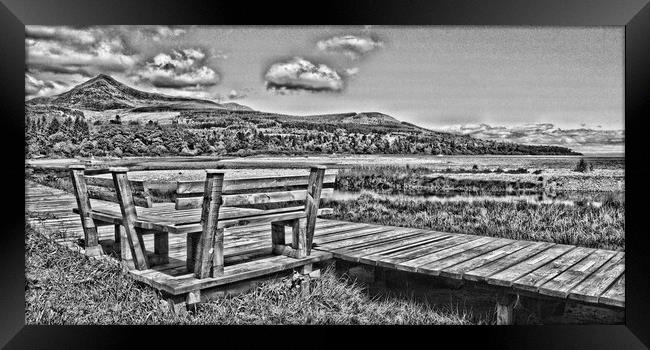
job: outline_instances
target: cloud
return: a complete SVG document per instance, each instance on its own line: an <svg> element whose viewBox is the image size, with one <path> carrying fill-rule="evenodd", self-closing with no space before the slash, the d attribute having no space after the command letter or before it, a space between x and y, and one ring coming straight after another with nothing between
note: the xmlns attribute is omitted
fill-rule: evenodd
<svg viewBox="0 0 650 350"><path fill-rule="evenodd" d="M499 126L492 126L488 124L477 124L457 125L443 128L444 131L473 136L482 139L537 145L551 145L567 147L582 152L597 152L622 151L624 144L624 130L605 130L582 127L578 129L560 129L549 123L529 124L511 127Z"/></svg>
<svg viewBox="0 0 650 350"><path fill-rule="evenodd" d="M205 65L206 55L201 49L194 49L191 48L174 50L170 53L160 53L144 64L144 65L133 74L141 81L147 82L156 87L175 88L193 88L197 89L218 84L220 80L219 74L211 68Z"/></svg>
<svg viewBox="0 0 650 350"><path fill-rule="evenodd" d="M47 80L41 80L36 78L29 74L25 74L25 94L26 98L30 98L34 97L51 95L64 91L67 86L59 82Z"/></svg>
<svg viewBox="0 0 650 350"><path fill-rule="evenodd" d="M366 36L363 37L351 35L346 35L344 36L337 36L327 39L318 41L316 45L319 50L326 52L330 52L341 53L353 59L357 59L379 48L383 47L383 42Z"/></svg>
<svg viewBox="0 0 650 350"><path fill-rule="evenodd" d="M147 38L157 42L161 41L162 39L173 38L183 35L187 32L185 29L176 27L164 26L139 26L134 30L140 35Z"/></svg>
<svg viewBox="0 0 650 350"><path fill-rule="evenodd" d="M122 72L127 71L137 63L140 58L137 54L130 53L125 40L116 30L108 28L90 28L82 29L67 27L26 26L27 66L43 71L64 74L80 74L84 76L91 76L99 73Z"/></svg>
<svg viewBox="0 0 650 350"><path fill-rule="evenodd" d="M359 68L357 67L353 67L351 68L345 69L344 72L347 77L351 77L357 75L359 71Z"/></svg>
<svg viewBox="0 0 650 350"><path fill-rule="evenodd" d="M96 43L98 39L93 31L88 29L80 29L68 27L57 27L33 25L26 26L26 37L33 39L43 39L88 45Z"/></svg>
<svg viewBox="0 0 650 350"><path fill-rule="evenodd" d="M247 95L243 92L232 89L229 93L227 97L231 100L241 99L247 97Z"/></svg>
<svg viewBox="0 0 650 350"><path fill-rule="evenodd" d="M266 83L266 89L282 93L287 91L298 90L317 92L339 92L343 90L345 84L343 78L333 69L323 64L315 64L300 57L294 57L286 61L273 64L268 68L264 76Z"/></svg>

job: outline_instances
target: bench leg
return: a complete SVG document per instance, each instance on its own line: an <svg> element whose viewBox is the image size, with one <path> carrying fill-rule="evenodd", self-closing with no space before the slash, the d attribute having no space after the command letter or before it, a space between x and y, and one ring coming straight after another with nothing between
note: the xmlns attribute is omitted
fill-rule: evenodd
<svg viewBox="0 0 650 350"><path fill-rule="evenodd" d="M285 229L286 223L283 221L276 222L271 222L271 231L272 249L276 250L280 246L285 246Z"/></svg>
<svg viewBox="0 0 650 350"><path fill-rule="evenodd" d="M154 258L152 262L157 265L167 264L169 261L169 242L168 238L169 234L166 232L154 232Z"/></svg>
<svg viewBox="0 0 650 350"><path fill-rule="evenodd" d="M135 269L135 265L126 235L125 231L121 225L114 225L115 231L115 240L116 244L119 243L120 258L123 265L125 265L129 269Z"/></svg>
<svg viewBox="0 0 650 350"><path fill-rule="evenodd" d="M86 219L82 218L82 225L84 232L85 247L84 248L86 256L98 256L103 254L103 251L100 244L99 245L97 226L92 218L87 217Z"/></svg>
<svg viewBox="0 0 650 350"><path fill-rule="evenodd" d="M190 273L194 272L196 255L197 250L198 246L201 236L201 232L195 232L193 233L188 233L187 236L186 259L186 263L187 271Z"/></svg>
<svg viewBox="0 0 650 350"><path fill-rule="evenodd" d="M292 220L291 224L292 228L292 249L295 250L298 258L302 258L307 256L307 249L306 226L307 222L305 218L301 219Z"/></svg>
<svg viewBox="0 0 650 350"><path fill-rule="evenodd" d="M222 276L224 272L224 228L220 228L216 230L213 244L212 269L212 276L215 277Z"/></svg>

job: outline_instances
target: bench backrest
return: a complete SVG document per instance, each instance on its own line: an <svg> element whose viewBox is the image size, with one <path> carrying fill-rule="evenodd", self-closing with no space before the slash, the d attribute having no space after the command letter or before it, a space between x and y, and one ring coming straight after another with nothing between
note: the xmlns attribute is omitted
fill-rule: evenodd
<svg viewBox="0 0 650 350"><path fill-rule="evenodd" d="M111 174L110 169L87 170L82 166L71 166L70 168L73 185L77 188L81 189L85 188L85 195L90 199L96 199L120 204L115 187L114 178L99 177L96 175ZM133 199L133 203L137 206L144 207L152 207L152 199L146 186L144 181L134 180L129 180L130 192Z"/></svg>
<svg viewBox="0 0 650 350"><path fill-rule="evenodd" d="M307 197L307 192L310 182L314 184L319 181L318 174L322 171L322 182L320 194L320 199L332 197L333 188L337 172L336 169L326 169L322 167L313 167L308 175L270 176L235 179L223 178L221 207L232 207L245 206L250 207L305 201ZM177 183L175 204L176 209L185 209L198 208L202 207L205 188L205 181L181 181Z"/></svg>

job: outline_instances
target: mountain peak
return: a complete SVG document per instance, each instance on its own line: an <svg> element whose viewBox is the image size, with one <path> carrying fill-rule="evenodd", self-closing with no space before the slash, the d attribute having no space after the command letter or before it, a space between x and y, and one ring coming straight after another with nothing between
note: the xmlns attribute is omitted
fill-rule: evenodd
<svg viewBox="0 0 650 350"><path fill-rule="evenodd" d="M46 98L34 99L27 102L33 104L46 103L60 106L85 110L103 111L116 109L153 108L159 111L168 110L209 109L217 108L237 110L252 110L246 106L235 104L221 105L213 101L188 97L174 96L142 91L127 85L106 74L101 73L63 93Z"/></svg>

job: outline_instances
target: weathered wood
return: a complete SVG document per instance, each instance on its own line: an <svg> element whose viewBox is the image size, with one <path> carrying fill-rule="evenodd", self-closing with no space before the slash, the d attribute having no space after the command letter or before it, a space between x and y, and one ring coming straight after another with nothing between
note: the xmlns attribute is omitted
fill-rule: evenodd
<svg viewBox="0 0 650 350"><path fill-rule="evenodd" d="M571 290L568 297L575 300L597 303L600 295L604 293L613 282L617 280L619 276L623 275L625 267L624 252L619 252L610 260Z"/></svg>
<svg viewBox="0 0 650 350"><path fill-rule="evenodd" d="M274 247L280 245L285 245L285 239L286 235L285 230L285 226L289 223L283 222L273 222L271 225L271 230L272 248L276 248Z"/></svg>
<svg viewBox="0 0 650 350"><path fill-rule="evenodd" d="M538 289L541 294L566 298L570 290L591 274L598 269L617 253L613 251L597 250L570 268L547 282Z"/></svg>
<svg viewBox="0 0 650 350"><path fill-rule="evenodd" d="M566 245L556 245L535 255L533 255L529 258L518 263L487 278L487 282L491 284L510 287L514 281L523 276L553 260L571 250L574 247Z"/></svg>
<svg viewBox="0 0 650 350"><path fill-rule="evenodd" d="M158 261L157 264L167 264L169 261L169 234L166 232L161 232L157 231L153 233L154 237L154 253L156 256Z"/></svg>
<svg viewBox="0 0 650 350"><path fill-rule="evenodd" d="M623 273L620 278L613 283L603 294L599 297L598 302L603 304L620 307L625 307L625 276Z"/></svg>
<svg viewBox="0 0 650 350"><path fill-rule="evenodd" d="M201 231L196 231L187 233L186 240L186 270L189 272L194 273L195 269L196 253L198 245L201 235Z"/></svg>
<svg viewBox="0 0 650 350"><path fill-rule="evenodd" d="M123 220L122 225L124 229L134 261L135 267L140 270L147 269L148 264L144 247L141 243L141 238L137 233L134 224L137 218L137 214L135 206L128 182L127 172L127 168L112 168L111 171L117 195L119 202Z"/></svg>
<svg viewBox="0 0 650 350"><path fill-rule="evenodd" d="M218 228L215 232L215 237L213 245L213 258L212 277L216 277L222 275L223 273L225 263L224 242L224 228Z"/></svg>
<svg viewBox="0 0 650 350"><path fill-rule="evenodd" d="M496 310L496 325L514 325L514 308L518 299L518 296L510 294L502 293L497 297Z"/></svg>
<svg viewBox="0 0 650 350"><path fill-rule="evenodd" d="M506 255L496 260L494 260L482 266L466 272L464 273L463 278L474 281L479 281L486 280L488 277L524 260L528 257L547 249L554 244L550 243L542 242L536 242L528 246L511 254Z"/></svg>
<svg viewBox="0 0 650 350"><path fill-rule="evenodd" d="M202 232L197 246L194 271L196 278L204 278L209 276L213 266L212 262L213 256L219 256L220 261L215 261L214 268L223 270L223 243L215 245L215 236L217 228L217 223L219 219L219 211L221 203L223 181L224 175L223 171L207 170L204 188L204 192L201 219ZM215 271L216 275L223 271ZM215 250L221 250L217 253Z"/></svg>
<svg viewBox="0 0 650 350"><path fill-rule="evenodd" d="M86 254L92 256L101 255L102 251L99 245L97 230L92 215L92 209L89 196L88 196L86 183L85 183L83 174L85 166L72 165L69 168L80 217L84 233L85 247L84 246Z"/></svg>
<svg viewBox="0 0 650 350"><path fill-rule="evenodd" d="M537 292L539 287L575 264L592 253L594 249L583 247L577 247L539 268L521 277L513 282L513 286L518 289L521 289L532 292Z"/></svg>
<svg viewBox="0 0 650 350"><path fill-rule="evenodd" d="M307 191L305 190L296 190L292 191L272 192L242 194L222 195L222 206L227 207L250 205L268 204L295 201L304 201ZM180 197L175 200L177 210L186 209L199 208L202 204L202 198L198 197ZM321 195L321 199L331 197L333 194L333 188L322 189Z"/></svg>
<svg viewBox="0 0 650 350"><path fill-rule="evenodd" d="M315 166L310 169L309 181L305 201L306 223L306 254L310 255L313 239L315 226L318 212L325 174L326 167L322 166Z"/></svg>
<svg viewBox="0 0 650 350"><path fill-rule="evenodd" d="M297 258L302 258L308 256L307 250L307 246L306 229L307 222L305 218L301 218L299 219L295 219L290 222L292 229L292 247L297 253Z"/></svg>
<svg viewBox="0 0 650 350"><path fill-rule="evenodd" d="M223 190L223 194L237 194L244 190L278 188L298 186L307 186L309 183L310 176L297 176L292 175L288 176L256 177L238 179L224 179ZM201 181L178 181L176 192L179 195L200 195L203 193L204 183ZM328 184L332 184L335 182L336 174L325 174L323 183Z"/></svg>

